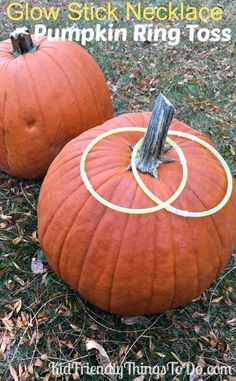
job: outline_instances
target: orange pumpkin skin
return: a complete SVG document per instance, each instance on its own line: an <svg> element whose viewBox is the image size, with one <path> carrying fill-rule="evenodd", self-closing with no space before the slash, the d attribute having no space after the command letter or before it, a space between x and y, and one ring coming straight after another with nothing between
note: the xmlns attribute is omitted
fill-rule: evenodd
<svg viewBox="0 0 236 381"><path fill-rule="evenodd" d="M156 213L144 215L128 215L107 208L94 199L86 189L80 176L80 161L82 153L91 140L107 130L127 126L147 127L151 113L138 113L120 116L84 133L66 145L52 164L44 180L39 199L38 208L39 237L42 248L45 253L52 268L64 281L88 300L103 310L122 315L152 314L174 308L198 297L220 273L231 255L233 246L236 242L236 191L235 186L230 200L222 210L212 216L201 218L184 218L162 210ZM137 208L154 206L153 202L141 191L133 177L132 172L125 170L130 162L130 153L129 144L134 144L140 139L142 134L134 132L113 135L97 144L88 156L86 167L88 176L95 190L106 199L123 206ZM227 184L224 170L211 153L197 143L186 139L174 137L175 141L181 146L187 158L189 173L188 181L182 195L172 204L178 208L193 211L198 211L215 206L224 196ZM177 188L182 176L182 170L175 152L172 148L167 155L177 160L172 163L160 165L158 180L146 174L140 176L146 184L158 197L166 200ZM190 128L175 119L169 129L185 131L209 141L205 135Z"/></svg>
<svg viewBox="0 0 236 381"><path fill-rule="evenodd" d="M10 40L0 42L0 169L17 177L30 178L43 177L52 161L66 143L82 132L104 122L112 117L112 107L110 94L103 75L99 67L90 55L76 43L67 41L50 42L45 38L40 41L38 50L32 53L28 53L14 58L11 53L12 49Z"/></svg>

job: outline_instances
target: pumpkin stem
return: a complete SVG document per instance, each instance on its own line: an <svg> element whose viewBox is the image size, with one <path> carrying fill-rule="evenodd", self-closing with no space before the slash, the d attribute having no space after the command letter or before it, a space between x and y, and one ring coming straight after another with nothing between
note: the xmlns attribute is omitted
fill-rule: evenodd
<svg viewBox="0 0 236 381"><path fill-rule="evenodd" d="M164 95L160 93L155 104L149 124L146 132L144 138L143 143L137 156L137 168L141 173L148 174L158 179L157 169L161 164L166 163L174 161L163 154L168 151L171 147L165 144L165 143L169 128L175 113L174 107Z"/></svg>
<svg viewBox="0 0 236 381"><path fill-rule="evenodd" d="M12 54L15 57L25 54L25 53L34 52L38 49L39 45L34 45L29 30L25 27L21 27L23 28L18 28L13 32L10 35L11 40L13 49Z"/></svg>

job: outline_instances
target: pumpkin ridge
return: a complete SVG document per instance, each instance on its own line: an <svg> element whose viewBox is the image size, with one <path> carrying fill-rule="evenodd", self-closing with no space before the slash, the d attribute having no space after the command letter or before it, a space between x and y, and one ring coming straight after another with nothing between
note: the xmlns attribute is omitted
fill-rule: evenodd
<svg viewBox="0 0 236 381"><path fill-rule="evenodd" d="M222 239L221 235L220 235L218 230L217 225L214 220L212 215L208 216L210 217L215 228L217 234L221 243L221 245L222 247L227 249L228 247L225 246ZM205 209L208 207L205 204L199 197L194 190L188 187L186 189L192 192L195 196L200 202Z"/></svg>
<svg viewBox="0 0 236 381"><path fill-rule="evenodd" d="M59 169L71 161L75 160L78 157L82 158L81 157L82 155L83 154L78 152L77 148L70 152L73 153L73 157L72 155L67 161L63 161L62 163L57 160L57 162L54 161L54 165L55 167L55 163L59 166L53 170L49 172L49 174L50 176L56 173L58 170ZM106 149L106 152L116 152L114 151L120 152L120 150L110 149L111 150ZM102 151L102 149L98 150L95 150L91 151L91 153L96 153L100 151ZM89 161L92 162L92 161L93 160Z"/></svg>
<svg viewBox="0 0 236 381"><path fill-rule="evenodd" d="M11 171L12 169L9 158L9 152L7 144L7 129L5 121L6 108L7 96L4 96L7 94L5 90L4 94L3 103L3 107L2 124L3 128L2 132L2 136L3 146L5 150L6 156L6 160L8 168L7 170ZM2 69L5 69L5 72L12 61L8 61L5 66L3 65Z"/></svg>
<svg viewBox="0 0 236 381"><path fill-rule="evenodd" d="M170 213L167 213L170 224L172 235L169 231L169 235L171 236L172 246L171 244L173 255L173 288L172 297L170 301L170 303L167 309L170 309L173 304L175 298L176 290L176 283L177 285L176 276L176 252L175 248L174 235L175 227L173 222L173 218L172 214L170 217ZM167 188L169 188L173 193L173 189L167 183Z"/></svg>
<svg viewBox="0 0 236 381"><path fill-rule="evenodd" d="M213 225L217 235L219 239L219 242L222 247L222 248L227 249L229 248L225 246L222 239L221 235L220 235L216 224L212 215L208 216L210 217L212 221L212 225ZM216 277L219 272L220 267L221 269L221 262L222 260L220 255L219 254L219 245L217 245L218 251L217 249L218 264L218 268L215 275ZM198 196L191 188L185 188L192 192L195 196L201 203L206 210L207 206L204 203Z"/></svg>
<svg viewBox="0 0 236 381"><path fill-rule="evenodd" d="M85 252L80 271L79 279L77 285L76 284L76 289L79 290L81 281L81 274L82 276L84 266L86 262L86 258L95 236L95 234L100 225L102 220L105 216L107 211L109 211L109 208L104 207L101 209L103 213L99 220L99 224L96 225L94 230L92 233L92 239L91 239L87 248ZM113 194L116 192L117 188L120 184L123 179L114 187L114 188L109 198L112 198ZM97 188L97 190L101 188L102 186L107 185L110 181L112 179L116 176L116 174L113 176L107 181ZM81 211L84 207L86 204L88 200L89 202L90 196L85 202L81 209L78 212L76 219ZM72 228L75 222L74 220L74 222L71 228Z"/></svg>
<svg viewBox="0 0 236 381"><path fill-rule="evenodd" d="M195 255L196 253L198 254L195 247L194 240L192 239L193 233L192 227L187 217L187 223L192 234L190 234L191 238L192 248L194 260L196 267L197 287L196 295L200 287L200 283L201 285L199 273L200 275L200 270L198 260L198 255ZM173 245L174 251L174 286L173 295L171 303L168 307L168 309L171 309L174 304L175 299L176 295L176 284L177 286L176 277L176 257L175 244ZM173 233L175 229L174 230L173 216L169 216L169 221L171 222L170 224L173 229ZM166 183L167 186L173 194L173 190L170 184ZM174 239L172 239L172 242L175 243ZM180 205L182 208L182 204L180 201Z"/></svg>
<svg viewBox="0 0 236 381"><path fill-rule="evenodd" d="M9 159L9 153L7 145L7 128L5 123L6 109L7 96L7 92L5 90L4 94L3 103L3 108L2 125L3 128L2 133L2 139L3 145L6 155L6 160L8 168L8 170L11 170L11 165Z"/></svg>
<svg viewBox="0 0 236 381"><path fill-rule="evenodd" d="M83 114L79 111L81 110L78 100L78 99L76 95L73 87L71 83L70 79L69 79L67 74L63 67L58 63L52 55L44 50L41 50L42 52L43 53L49 57L60 70L63 74L66 81L67 82L76 101L78 112L80 123L81 124L83 124L83 120L81 116Z"/></svg>
<svg viewBox="0 0 236 381"><path fill-rule="evenodd" d="M119 168L124 168L122 167L117 166L116 168L112 167L106 168L107 169L103 170L103 174L107 172L107 171L111 171L112 169L117 170ZM97 172L91 175L90 176L90 180L95 179L93 178L101 173L102 172ZM73 177L70 181L70 185L77 177L78 179L78 171L75 177ZM66 173L69 174L74 170L77 168L75 167L73 167ZM48 173L48 178L53 176L57 170L52 173ZM41 201L39 198L38 206L40 207L41 203ZM65 165L72 161L70 160L68 160L65 164ZM57 169L61 169L64 165L64 164L59 168ZM48 192L47 192L43 195L46 196ZM79 165L78 163L78 167L79 169ZM100 167L96 167L96 169L98 168ZM82 181L82 185L84 184ZM76 154L75 159L77 156Z"/></svg>
<svg viewBox="0 0 236 381"><path fill-rule="evenodd" d="M101 113L98 104L97 92L95 90L94 92L90 82L90 76L89 78L85 70L82 64L81 66L81 70L84 74L84 78L85 77L88 79L86 83L88 88L90 89L91 96L97 101L93 102L95 103L96 112L99 117L100 122L98 123L102 123ZM75 62L72 55L72 57L68 59L72 60ZM66 54L64 55L68 57L68 55ZM75 65L76 67L76 64ZM94 104L93 105L94 107Z"/></svg>
<svg viewBox="0 0 236 381"><path fill-rule="evenodd" d="M216 224L212 215L208 216L210 217L214 226L218 237L221 244L222 248L227 248L225 249L229 248L225 246L222 239L221 235L220 235L218 230L217 228L217 224ZM205 209L207 209L207 206L205 204L199 197L194 190L188 187L186 189L192 192L195 196L200 202Z"/></svg>
<svg viewBox="0 0 236 381"><path fill-rule="evenodd" d="M170 225L171 229L170 229L173 234L170 234L172 238L172 243L173 261L173 290L171 299L169 304L167 308L169 310L173 304L174 302L176 291L176 283L177 285L176 277L177 279L176 270L176 252L175 248L174 235L175 227L173 221L173 216L169 216ZM172 190L171 187L170 189Z"/></svg>
<svg viewBox="0 0 236 381"><path fill-rule="evenodd" d="M82 186L84 186L83 180L82 182L81 180L81 185L74 190L70 195L70 196L63 199L59 207L53 215L49 222L47 223L45 231L41 234L42 245L45 238L46 233L48 229L48 228L52 222L56 215L59 210L60 212L60 210L66 201L72 196L73 196L76 191L79 191ZM73 179L73 180L78 178L78 173ZM110 179L114 177L116 174L115 175L110 178ZM99 175L100 175L100 173L96 174Z"/></svg>
<svg viewBox="0 0 236 381"><path fill-rule="evenodd" d="M110 288L108 303L110 311L112 311L112 295L115 281L115 277L119 260L125 234L124 234L126 230L129 220L130 215L128 213L124 226L123 235L122 233L121 238L119 246L117 255L115 261L114 268L111 285ZM137 185L134 196L130 204L131 206L130 205L131 209L133 205L134 204L138 189L138 187ZM127 189L128 190L130 187Z"/></svg>
<svg viewBox="0 0 236 381"><path fill-rule="evenodd" d="M158 267L157 265L156 256L157 254L156 249L158 246L157 241L156 234L153 234L154 241L154 249L155 247L153 258L153 269L151 285L151 289L150 296L147 302L147 311L151 303L153 296L153 288L155 277L156 268ZM172 300L175 294L175 288L176 278L174 273L173 280L173 296L171 297L171 301ZM171 247L174 254L175 256L175 253L173 243L173 238L171 239L172 243ZM154 220L155 228L157 224L156 220L156 214L154 214ZM169 233L171 237L170 231L173 231L172 226L171 227L169 230ZM168 220L170 221L170 216L168 216ZM175 270L175 268L173 264L173 269ZM175 271L173 272L175 273ZM152 304L153 306L153 303Z"/></svg>
<svg viewBox="0 0 236 381"><path fill-rule="evenodd" d="M38 105L39 110L42 120L42 126L44 131L43 135L48 146L49 147L51 146L46 132L45 119L43 115L42 109L38 94L36 85L34 80L33 77L32 73L30 69L30 66L27 61L26 55L23 55L24 60L27 67L28 72L31 79L32 85L33 90L34 88L33 94L34 92L36 102Z"/></svg>
<svg viewBox="0 0 236 381"><path fill-rule="evenodd" d="M224 190L222 185L221 187L220 183L217 183L213 178L208 176L205 172L202 172L193 167L191 169L195 172L199 174L203 177L207 178L207 180L211 180L210 181L214 186L214 187L218 186L219 190L225 191ZM217 166L215 169L211 168L212 171L216 172ZM218 169L219 171L219 166Z"/></svg>
<svg viewBox="0 0 236 381"><path fill-rule="evenodd" d="M216 160L214 160L209 157L207 159L207 166L215 172L217 171L219 174L219 172L223 172L223 167L219 166ZM200 159L201 159L200 155L192 155L192 157L190 158L188 158L188 163L192 163L194 167L194 163L196 163L197 158L198 160L198 161L201 165L201 163L205 166L206 166L206 162L205 158L202 158L202 162ZM197 171L197 168L193 170ZM199 170L198 172L200 172Z"/></svg>
<svg viewBox="0 0 236 381"><path fill-rule="evenodd" d="M154 292L153 291L154 282L155 278L155 274L157 266L156 255L156 250L154 250L153 257L153 265L152 278L151 285L150 296L147 303L147 309L151 303L153 296ZM156 234L153 234L153 244L155 249L156 249L158 245L157 244ZM154 223L156 223L156 220L154 216Z"/></svg>
<svg viewBox="0 0 236 381"><path fill-rule="evenodd" d="M53 137L50 137L49 142L49 147L54 147L52 146L56 147L55 143L54 145L54 140L55 142L59 129L60 131L63 124L62 119L60 113L60 111L58 114L60 118L60 121L57 126L56 129L53 134ZM47 78L48 76L48 81L50 81L50 86L54 86L54 85L50 79L50 74L47 70L46 73ZM38 55L38 60L39 62L40 55ZM58 108L58 112L60 110L59 106ZM61 142L62 144L64 143L62 142Z"/></svg>
<svg viewBox="0 0 236 381"><path fill-rule="evenodd" d="M113 196L117 190L118 186L119 188L122 182L123 182L124 178L122 178L121 181L119 181L114 190L110 196L109 199L112 199ZM94 235L95 235L93 232L92 239L91 241L90 241L88 249L86 250L86 254L85 261L91 247L92 243L94 239ZM110 300L112 289L111 290L112 284L110 287L109 297L108 295L108 301L105 303L109 305L110 301L109 303ZM99 223L99 227L98 225L97 228L100 227L102 219L105 217L105 212L103 216ZM102 274L101 273L96 283L97 284L99 284L99 281ZM79 285L81 281L81 278L77 286L77 290L79 289ZM117 253L118 257L120 252L120 247L118 250L118 255ZM95 229L95 232L97 232L97 229ZM110 208L106 208L104 209L108 209ZM112 266L115 267L117 266ZM121 238L122 240L122 237Z"/></svg>
<svg viewBox="0 0 236 381"><path fill-rule="evenodd" d="M59 256L57 264L57 270L60 276L61 276L60 264L63 254L64 247L68 234L73 227L78 216L80 212L88 201L90 200L90 197L88 197L81 209L77 210L77 211L73 220L72 219L72 223L67 230L67 232L66 232L63 240L61 246L60 244L61 248L57 251L59 252ZM79 186L73 194L81 188L81 186ZM64 200L65 201L69 199L72 195L72 194ZM99 188L105 184L106 184L106 182L102 184L101 185ZM50 225L52 221L48 224L48 226ZM109 179L111 179L115 176L113 176ZM43 240L45 238L45 234L44 236ZM56 211L55 215L57 213Z"/></svg>

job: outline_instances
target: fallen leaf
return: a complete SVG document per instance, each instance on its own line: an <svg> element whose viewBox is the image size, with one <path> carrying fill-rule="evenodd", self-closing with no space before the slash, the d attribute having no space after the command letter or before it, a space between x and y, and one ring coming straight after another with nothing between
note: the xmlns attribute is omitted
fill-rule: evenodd
<svg viewBox="0 0 236 381"><path fill-rule="evenodd" d="M6 329L11 332L14 326L13 321L8 319L3 318L2 321Z"/></svg>
<svg viewBox="0 0 236 381"><path fill-rule="evenodd" d="M43 364L42 360L39 358L37 358L34 362L34 366L39 367L41 367Z"/></svg>
<svg viewBox="0 0 236 381"><path fill-rule="evenodd" d="M13 216L9 216L7 215L1 214L0 217L2 220L11 221L12 217Z"/></svg>
<svg viewBox="0 0 236 381"><path fill-rule="evenodd" d="M119 357L120 357L127 353L129 346L128 344L121 344L119 352Z"/></svg>
<svg viewBox="0 0 236 381"><path fill-rule="evenodd" d="M214 298L212 301L212 303L217 304L225 297L223 296L219 296L221 297Z"/></svg>
<svg viewBox="0 0 236 381"><path fill-rule="evenodd" d="M194 330L196 334L199 334L202 328L202 325L201 324L197 324L194 326Z"/></svg>
<svg viewBox="0 0 236 381"><path fill-rule="evenodd" d="M23 287L25 285L25 281L17 276L14 276L14 280L18 283Z"/></svg>
<svg viewBox="0 0 236 381"><path fill-rule="evenodd" d="M122 317L121 320L122 323L129 326L131 325L140 324L146 324L150 322L150 320L144 316L130 316L132 317L126 316L128 317Z"/></svg>
<svg viewBox="0 0 236 381"><path fill-rule="evenodd" d="M144 357L144 354L142 350L138 351L136 354L137 358L139 358L139 359Z"/></svg>
<svg viewBox="0 0 236 381"><path fill-rule="evenodd" d="M236 318L234 318L225 322L227 323L227 324L233 327L236 327Z"/></svg>
<svg viewBox="0 0 236 381"><path fill-rule="evenodd" d="M9 370L11 375L14 380L15 381L19 381L18 375L17 374L14 368L10 365L9 366Z"/></svg>
<svg viewBox="0 0 236 381"><path fill-rule="evenodd" d="M34 231L31 236L31 240L34 242L38 243L39 241L37 237L37 231Z"/></svg>
<svg viewBox="0 0 236 381"><path fill-rule="evenodd" d="M31 363L28 367L28 371L32 376L34 373L33 365Z"/></svg>
<svg viewBox="0 0 236 381"><path fill-rule="evenodd" d="M71 328L76 332L81 332L81 328L80 328L77 326L73 324L70 324Z"/></svg>
<svg viewBox="0 0 236 381"><path fill-rule="evenodd" d="M166 355L160 352L156 352L154 353L158 355L156 356L159 356L161 358L165 358L166 356Z"/></svg>
<svg viewBox="0 0 236 381"><path fill-rule="evenodd" d="M90 325L90 329L94 331L98 331L98 327L95 323L91 323Z"/></svg>
<svg viewBox="0 0 236 381"><path fill-rule="evenodd" d="M24 236L20 236L16 237L16 238L12 240L12 243L15 245L17 245L22 241L23 237Z"/></svg>
<svg viewBox="0 0 236 381"><path fill-rule="evenodd" d="M182 360L177 356L178 355L173 352L171 352L172 356L176 359L181 366L184 367L184 362L180 361Z"/></svg>
<svg viewBox="0 0 236 381"><path fill-rule="evenodd" d="M104 369L104 373L108 376L113 380L117 380L117 378L113 376L113 367L109 358L104 348L94 340L89 340L86 344L86 349L87 351L94 350L98 351L98 359L100 364L103 368Z"/></svg>
<svg viewBox="0 0 236 381"><path fill-rule="evenodd" d="M43 264L40 260L36 258L32 258L31 267L32 272L37 275L38 274L42 274L44 272L44 268Z"/></svg>
<svg viewBox="0 0 236 381"><path fill-rule="evenodd" d="M211 347L215 347L218 343L219 341L215 334L213 334L215 333L211 331L207 336L208 337L203 338L209 343Z"/></svg>
<svg viewBox="0 0 236 381"><path fill-rule="evenodd" d="M19 313L22 307L22 303L21 299L17 301L14 305L14 309L16 313Z"/></svg>

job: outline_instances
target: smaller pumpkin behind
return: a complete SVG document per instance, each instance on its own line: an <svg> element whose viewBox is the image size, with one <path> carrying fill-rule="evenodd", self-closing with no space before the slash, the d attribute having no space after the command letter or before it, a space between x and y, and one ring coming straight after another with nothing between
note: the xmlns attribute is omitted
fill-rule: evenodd
<svg viewBox="0 0 236 381"><path fill-rule="evenodd" d="M52 161L66 143L77 136L82 132L104 122L113 116L110 93L100 68L91 56L76 43L68 41L49 41L45 37L35 44L26 28L21 28L12 33L10 40L0 42L0 168L6 172L17 177L30 178L43 177Z"/></svg>

